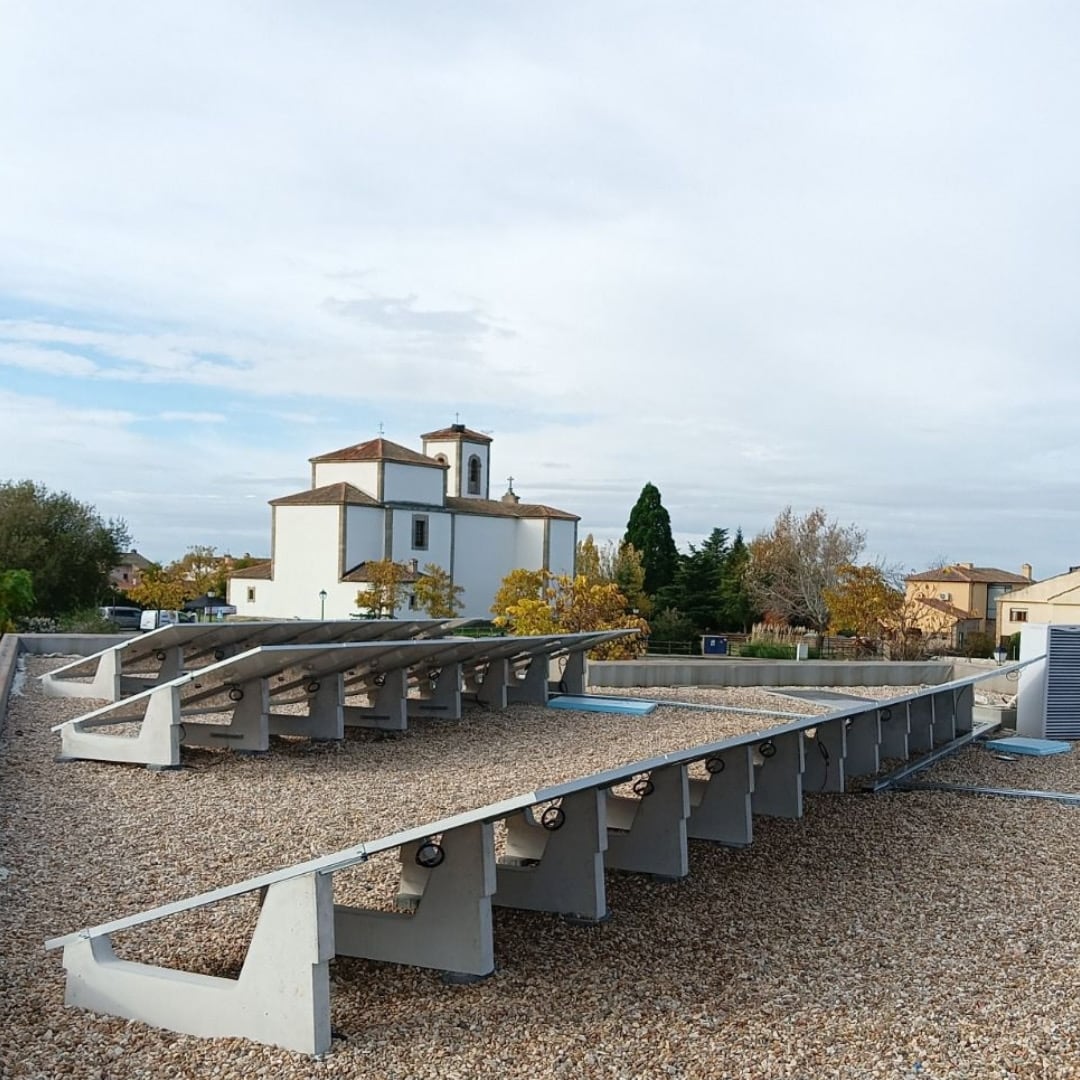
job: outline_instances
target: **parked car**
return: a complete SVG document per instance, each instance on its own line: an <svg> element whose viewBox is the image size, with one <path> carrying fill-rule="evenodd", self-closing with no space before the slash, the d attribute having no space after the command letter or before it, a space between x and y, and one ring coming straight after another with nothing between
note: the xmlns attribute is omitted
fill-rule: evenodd
<svg viewBox="0 0 1080 1080"><path fill-rule="evenodd" d="M141 616L138 629L145 631L153 630L164 626L175 625L185 622L195 621L193 616L189 619L188 614L177 610L150 609L140 612Z"/></svg>
<svg viewBox="0 0 1080 1080"><path fill-rule="evenodd" d="M135 607L113 606L104 606L99 608L99 613L102 618L112 623L119 629L140 629L141 623L142 610Z"/></svg>

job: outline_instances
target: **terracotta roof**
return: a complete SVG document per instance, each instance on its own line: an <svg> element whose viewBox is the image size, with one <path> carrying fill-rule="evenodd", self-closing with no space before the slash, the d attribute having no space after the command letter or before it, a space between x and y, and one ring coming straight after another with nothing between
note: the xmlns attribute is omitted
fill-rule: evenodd
<svg viewBox="0 0 1080 1080"><path fill-rule="evenodd" d="M150 568L152 563L137 551L133 550L121 554L118 559L117 567L128 566L143 570Z"/></svg>
<svg viewBox="0 0 1080 1080"><path fill-rule="evenodd" d="M307 490L270 501L271 506L290 505L357 505L376 506L380 505L375 499L354 486L343 481Z"/></svg>
<svg viewBox="0 0 1080 1080"><path fill-rule="evenodd" d="M228 576L231 578L245 578L268 579L272 578L272 562L268 560L241 569L232 571Z"/></svg>
<svg viewBox="0 0 1080 1080"><path fill-rule="evenodd" d="M363 583L373 581L369 569L372 561L366 561L361 563L340 578L343 582ZM407 584L414 583L425 576L422 572L413 570L407 565L400 564L403 571L400 581Z"/></svg>
<svg viewBox="0 0 1080 1080"><path fill-rule="evenodd" d="M427 456L383 438L378 438L310 458L310 463L373 461L390 461L441 469L447 469L447 465Z"/></svg>
<svg viewBox="0 0 1080 1080"><path fill-rule="evenodd" d="M963 610L948 602L934 598L928 598L918 597L918 602L934 610L947 615L958 621L970 620L978 617L970 612Z"/></svg>
<svg viewBox="0 0 1080 1080"><path fill-rule="evenodd" d="M985 567L964 567L952 565L907 576L905 581L948 582L963 582L997 584L1012 584L1029 585L1033 583L1031 579L1019 574L995 568Z"/></svg>
<svg viewBox="0 0 1080 1080"><path fill-rule="evenodd" d="M460 513L470 513L483 516L525 518L550 518L575 521L580 520L579 516L559 509L540 504L516 503L505 503L501 501L461 497L446 497L445 502L446 507Z"/></svg>
<svg viewBox="0 0 1080 1080"><path fill-rule="evenodd" d="M466 440L474 442L492 443L491 437L467 428L463 425L457 424L421 435L422 440Z"/></svg>

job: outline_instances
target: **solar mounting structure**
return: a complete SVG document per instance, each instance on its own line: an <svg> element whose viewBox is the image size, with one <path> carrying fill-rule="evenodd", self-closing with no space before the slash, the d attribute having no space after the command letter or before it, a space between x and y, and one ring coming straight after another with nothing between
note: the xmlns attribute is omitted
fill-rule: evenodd
<svg viewBox="0 0 1080 1080"><path fill-rule="evenodd" d="M424 639L451 635L482 621L477 619L432 619L428 620L342 620L338 621L292 620L207 624L183 624L166 626L129 639L87 657L81 657L40 677L43 692L48 696L92 698L112 702L169 681L185 673L218 662L261 645L322 644L376 640Z"/></svg>
<svg viewBox="0 0 1080 1080"><path fill-rule="evenodd" d="M454 637L260 645L165 681L155 680L149 688L110 703L52 728L61 734L61 758L137 763L160 768L180 766L182 746L265 752L271 735L299 736L321 740L343 739L345 726L404 731L411 716L460 720L464 696L498 709L517 702L546 703L554 665L555 683L567 693L584 693L587 649L636 632L618 630L556 635L474 638Z"/></svg>
<svg viewBox="0 0 1080 1080"><path fill-rule="evenodd" d="M325 1053L331 1043L329 959L350 956L440 970L457 982L487 976L494 970L493 906L555 913L590 923L608 916L604 873L608 868L678 880L689 872L688 838L741 847L752 843L754 816L801 818L805 792L843 792L848 778L877 774L884 759L906 759L973 734L974 683L1024 666L1014 665L880 702L856 702L821 716L805 717L760 732L699 745L541 789L363 843L323 857L47 941L46 949L63 948L67 1003L201 1037L240 1036L310 1054ZM252 891L264 899L239 979L227 979L119 960L112 949L111 935ZM334 903L333 875L390 850L400 855L399 907L411 915ZM494 837L496 822L505 828L505 846L497 858ZM690 778L689 766L703 762L705 779ZM631 794L615 794L613 787L631 782Z"/></svg>

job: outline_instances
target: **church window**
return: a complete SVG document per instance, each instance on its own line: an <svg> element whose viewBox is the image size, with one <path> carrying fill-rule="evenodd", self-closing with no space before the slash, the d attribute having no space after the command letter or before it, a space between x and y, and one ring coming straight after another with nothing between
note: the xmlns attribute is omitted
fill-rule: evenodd
<svg viewBox="0 0 1080 1080"><path fill-rule="evenodd" d="M428 516L423 514L416 514L412 516L412 548L415 550L426 550L428 547Z"/></svg>
<svg viewBox="0 0 1080 1080"><path fill-rule="evenodd" d="M469 494L477 495L481 493L481 462L479 456L475 455L471 455L468 462L468 485L467 489Z"/></svg>

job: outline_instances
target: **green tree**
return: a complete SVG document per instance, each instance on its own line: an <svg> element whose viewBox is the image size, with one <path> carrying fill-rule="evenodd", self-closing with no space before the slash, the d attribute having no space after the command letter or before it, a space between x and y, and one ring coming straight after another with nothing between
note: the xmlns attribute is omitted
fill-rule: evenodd
<svg viewBox="0 0 1080 1080"><path fill-rule="evenodd" d="M93 507L78 501L68 494L50 492L45 486L27 480L0 484L0 567L25 569L32 575L35 600L34 613L50 616L58 616L96 605L109 590L109 574L130 542L127 526L122 520L104 521Z"/></svg>
<svg viewBox="0 0 1080 1080"><path fill-rule="evenodd" d="M750 562L750 553L739 527L727 553L721 578L719 593L720 600L718 629L748 632L760 614L756 606L749 587L748 574Z"/></svg>
<svg viewBox="0 0 1080 1080"><path fill-rule="evenodd" d="M576 553L576 573L596 582L610 580L610 576L605 574L601 549L597 545L591 532L583 540L578 542Z"/></svg>
<svg viewBox="0 0 1080 1080"><path fill-rule="evenodd" d="M630 513L624 538L624 542L632 545L640 553L644 570L644 591L654 597L658 591L673 582L678 560L678 553L673 539L669 514L662 504L660 490L651 483L646 483Z"/></svg>
<svg viewBox="0 0 1080 1080"><path fill-rule="evenodd" d="M629 611L638 613L645 618L651 616L654 606L645 589L645 570L640 552L631 544L624 541L619 546L613 557L610 578L617 586L626 599Z"/></svg>
<svg viewBox="0 0 1080 1080"><path fill-rule="evenodd" d="M13 628L15 618L32 612L34 605L34 597L32 576L28 571L19 569L0 571L0 635Z"/></svg>
<svg viewBox="0 0 1080 1080"><path fill-rule="evenodd" d="M722 619L720 589L728 552L727 531L721 528L714 528L709 536L700 546L690 545L687 553L679 555L675 577L671 585L662 590L658 598L658 606L679 611L682 616L690 620L698 631L720 629Z"/></svg>
<svg viewBox="0 0 1080 1080"><path fill-rule="evenodd" d="M465 588L454 583L449 572L437 564L429 563L422 568L422 575L414 585L414 593L418 607L432 618L454 618L462 608L461 598Z"/></svg>

